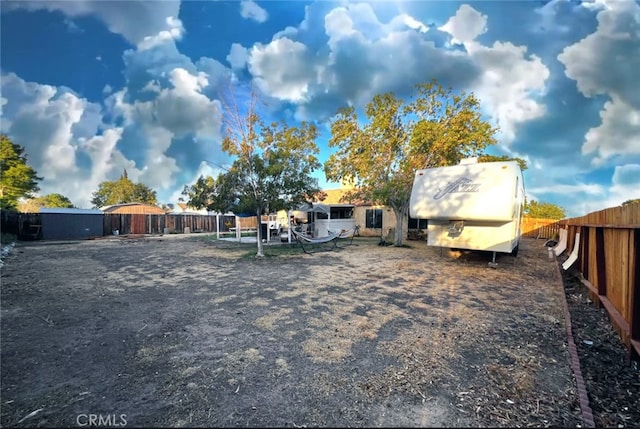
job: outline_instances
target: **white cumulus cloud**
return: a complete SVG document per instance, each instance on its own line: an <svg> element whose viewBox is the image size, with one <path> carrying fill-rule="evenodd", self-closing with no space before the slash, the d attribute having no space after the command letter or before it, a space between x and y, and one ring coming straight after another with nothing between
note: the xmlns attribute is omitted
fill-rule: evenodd
<svg viewBox="0 0 640 429"><path fill-rule="evenodd" d="M105 105L91 103L65 88L25 81L12 73L2 76L3 112L2 129L26 149L30 162L45 179L41 185L43 193L57 192L67 196L78 206L90 207L91 194L103 180L116 180L125 168L132 180L141 182L156 190L161 201L183 187L204 159L218 159L222 116L220 102L213 97L218 88L232 72L211 58L203 58L195 63L177 51L174 37L157 36L124 53L126 86L116 91L111 87L105 88ZM179 29L178 21L173 20L170 24ZM104 122L104 118L114 121L119 125Z"/></svg>
<svg viewBox="0 0 640 429"><path fill-rule="evenodd" d="M156 34L144 37L138 44L138 50L145 50L172 40L180 40L184 33L184 28L180 19L170 16L166 18L167 29L163 30Z"/></svg>
<svg viewBox="0 0 640 429"><path fill-rule="evenodd" d="M231 66L233 70L237 70L245 68L247 64L248 56L248 50L240 44L236 43L232 43L229 54L227 55L226 59Z"/></svg>
<svg viewBox="0 0 640 429"><path fill-rule="evenodd" d="M111 32L121 35L131 43L135 45L142 41L145 37L155 35L165 31L173 35L179 31L174 18L166 18L179 16L180 0L147 1L145 0L128 2L110 1L80 0L29 0L27 1L3 2L3 9L7 10L23 8L32 11L43 9L51 11L60 11L70 18L90 15L95 16L103 22Z"/></svg>
<svg viewBox="0 0 640 429"><path fill-rule="evenodd" d="M601 165L609 158L616 155L640 155L640 110L633 108L625 102L616 98L611 101L606 102L603 109L600 113L601 123L599 126L592 128L586 133L584 145L582 147L582 153L587 155L597 152L597 156L593 158L594 165Z"/></svg>
<svg viewBox="0 0 640 429"><path fill-rule="evenodd" d="M640 87L637 83L637 70L640 70L640 56L637 51L640 44L640 5L631 1L602 1L587 6L597 11L598 27L595 31L576 43L565 48L558 57L559 61L564 64L567 77L575 80L579 91L586 97L607 96L610 100L605 102L600 114L601 124L586 133L582 150L583 154L594 154L593 164L600 165L616 155L640 154Z"/></svg>
<svg viewBox="0 0 640 429"><path fill-rule="evenodd" d="M386 23L382 23L369 3L350 3L327 10L320 6L310 6L303 22L296 28L291 27L277 34L269 44L257 44L250 48L248 61L249 69L260 89L267 95L278 99L297 103L295 118L321 120L334 114L337 108L348 103L360 106L378 92L395 91L401 96L406 96L412 91L414 84L436 79L446 86L466 87L476 77L477 69L466 54L436 47L436 41L444 36L435 29L430 29L418 20L407 14L399 14ZM321 44L316 28L322 22L328 41Z"/></svg>
<svg viewBox="0 0 640 429"><path fill-rule="evenodd" d="M240 3L240 12L242 17L247 19L251 19L257 22L262 23L268 20L268 13L253 0L242 0Z"/></svg>
<svg viewBox="0 0 640 429"><path fill-rule="evenodd" d="M439 27L440 30L448 33L453 36L452 42L458 44L464 44L475 41L476 38L487 31L487 16L482 14L469 5L463 4L457 11L455 15L448 20L443 26Z"/></svg>
<svg viewBox="0 0 640 429"><path fill-rule="evenodd" d="M515 139L518 125L533 119L539 118L545 114L544 104L539 100L545 91L545 84L551 72L538 56L531 54L527 55L527 46L517 46L509 42L495 41L492 46L486 46L474 40L481 34L487 31L487 16L480 13L468 5L462 5L455 14L441 29L452 35L454 41L464 46L468 54L480 70L480 75L471 88L500 128L504 143L509 144Z"/></svg>
<svg viewBox="0 0 640 429"><path fill-rule="evenodd" d="M102 122L102 113L100 107L63 89L26 81L14 74L2 75L2 93L6 95L8 100L4 111L10 120L10 125L1 130L6 133L18 144L24 147L28 157L28 161L45 180L40 184L41 194L60 193L68 197L76 205L82 207L90 207L91 193L96 190L100 182L108 180L126 168L135 173L134 164L123 156L116 148L116 144L120 137L120 130L107 130L101 135L97 135L98 127ZM89 167L79 165L79 155L86 155L91 162ZM89 138L84 135L94 136Z"/></svg>
<svg viewBox="0 0 640 429"><path fill-rule="evenodd" d="M487 31L487 17L466 4L461 6L453 17L438 29L429 27L407 13L401 13L383 23L369 3L348 4L327 10L321 18L316 9L307 9L305 20L296 28L289 28L275 36L269 44L256 44L249 49L248 67L258 86L266 95L285 101L298 103L296 117L300 119L322 119L334 114L338 107L347 104L361 106L377 93L392 91L401 96L409 96L415 84L435 79L446 86L473 91L480 99L487 114L501 129L503 142L508 145L515 140L518 128L521 124L544 115L546 111L541 99L545 93L549 70L539 57L528 52L527 47L498 41L488 47L476 41L477 37ZM326 45L313 45L306 41L315 39L309 36L315 23L323 20L325 33L328 38ZM443 42L447 34L464 47L464 51L451 49Z"/></svg>
<svg viewBox="0 0 640 429"><path fill-rule="evenodd" d="M615 167L610 186L606 188L607 191L601 199L591 199L577 200L574 204L574 208L579 214L584 214L610 207L621 205L625 201L631 199L640 198L640 164L623 164Z"/></svg>
<svg viewBox="0 0 640 429"><path fill-rule="evenodd" d="M259 88L269 95L281 99L296 102L302 101L305 99L309 83L314 77L313 69L309 65L312 59L303 43L293 41L287 38L280 38L266 45L257 44L252 47L248 63L250 72L252 73Z"/></svg>

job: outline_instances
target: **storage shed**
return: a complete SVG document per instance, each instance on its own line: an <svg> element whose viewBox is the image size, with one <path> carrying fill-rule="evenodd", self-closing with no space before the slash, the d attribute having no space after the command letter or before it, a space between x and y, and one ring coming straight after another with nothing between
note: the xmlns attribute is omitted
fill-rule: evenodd
<svg viewBox="0 0 640 429"><path fill-rule="evenodd" d="M100 210L92 209L58 208L40 208L41 236L43 240L70 240L85 239L103 235L103 214Z"/></svg>
<svg viewBox="0 0 640 429"><path fill-rule="evenodd" d="M155 214L164 215L165 211L160 207L154 205L142 203L132 202L134 203L126 203L102 207L101 210L106 214Z"/></svg>

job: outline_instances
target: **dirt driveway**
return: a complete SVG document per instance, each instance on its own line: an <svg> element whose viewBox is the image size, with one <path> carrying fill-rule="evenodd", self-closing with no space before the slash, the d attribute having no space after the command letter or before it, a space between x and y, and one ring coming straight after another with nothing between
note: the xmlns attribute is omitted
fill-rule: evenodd
<svg viewBox="0 0 640 429"><path fill-rule="evenodd" d="M90 422L135 427L306 426L575 426L581 423L573 378L569 366L562 306L563 292L541 241L524 240L518 258L500 256L498 269L488 268L488 255L450 253L427 247L425 242L408 242L411 248L380 247L375 239L360 239L338 251L306 255L299 251L261 259L253 258L254 246L210 240L196 235L131 239L121 238L73 243L17 245L2 269L1 322L1 426L87 426Z"/></svg>

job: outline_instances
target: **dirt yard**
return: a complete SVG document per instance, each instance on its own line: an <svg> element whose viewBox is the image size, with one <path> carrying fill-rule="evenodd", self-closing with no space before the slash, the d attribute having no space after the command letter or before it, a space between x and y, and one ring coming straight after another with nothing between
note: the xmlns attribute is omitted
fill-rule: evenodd
<svg viewBox="0 0 640 429"><path fill-rule="evenodd" d="M476 427L496 426L577 427L581 422L575 386L568 359L562 304L563 291L541 240L524 240L518 258L499 256L497 270L487 266L491 255L441 251L416 240L408 242L411 248L382 247L376 239L361 238L337 251L305 255L298 249L267 248L267 253L280 255L254 258L255 245L239 245L195 235L129 239L123 237L63 244L20 243L6 259L2 270L1 323L1 426L80 426L96 415L104 425L173 427L224 426L296 427L313 426L405 426Z"/></svg>

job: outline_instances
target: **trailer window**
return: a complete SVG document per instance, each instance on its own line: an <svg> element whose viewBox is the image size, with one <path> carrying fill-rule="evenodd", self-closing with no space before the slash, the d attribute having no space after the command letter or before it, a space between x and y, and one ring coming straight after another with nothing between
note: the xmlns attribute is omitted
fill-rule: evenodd
<svg viewBox="0 0 640 429"><path fill-rule="evenodd" d="M365 213L366 221L366 228L382 228L382 209L367 209Z"/></svg>

